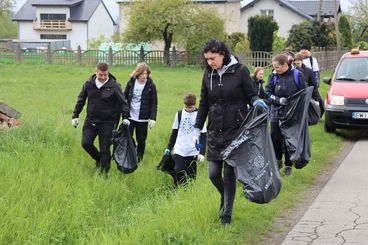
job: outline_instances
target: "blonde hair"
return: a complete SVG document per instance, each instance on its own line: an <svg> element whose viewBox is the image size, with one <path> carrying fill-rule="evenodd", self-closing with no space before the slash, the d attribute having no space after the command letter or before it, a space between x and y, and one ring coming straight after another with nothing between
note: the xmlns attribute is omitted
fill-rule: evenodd
<svg viewBox="0 0 368 245"><path fill-rule="evenodd" d="M139 63L138 63L134 71L132 72L131 77L135 79L137 79L142 73L146 71L148 75L148 78L151 72L149 67L145 62L141 62Z"/></svg>
<svg viewBox="0 0 368 245"><path fill-rule="evenodd" d="M259 71L264 70L262 67L256 67L253 73L253 76L256 77L259 72Z"/></svg>

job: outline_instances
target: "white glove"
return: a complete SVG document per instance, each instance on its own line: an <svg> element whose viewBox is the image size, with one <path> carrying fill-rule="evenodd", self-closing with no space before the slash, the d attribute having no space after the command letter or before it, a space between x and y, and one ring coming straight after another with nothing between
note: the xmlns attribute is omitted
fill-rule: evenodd
<svg viewBox="0 0 368 245"><path fill-rule="evenodd" d="M149 126L151 130L155 125L156 121L154 120L149 120Z"/></svg>
<svg viewBox="0 0 368 245"><path fill-rule="evenodd" d="M129 126L130 125L130 121L127 119L125 119L122 121L123 125Z"/></svg>
<svg viewBox="0 0 368 245"><path fill-rule="evenodd" d="M78 128L77 127L79 123L79 119L77 118L73 118L72 121L72 125L74 128Z"/></svg>
<svg viewBox="0 0 368 245"><path fill-rule="evenodd" d="M204 162L205 157L203 155L199 154L197 157L197 161L200 163Z"/></svg>

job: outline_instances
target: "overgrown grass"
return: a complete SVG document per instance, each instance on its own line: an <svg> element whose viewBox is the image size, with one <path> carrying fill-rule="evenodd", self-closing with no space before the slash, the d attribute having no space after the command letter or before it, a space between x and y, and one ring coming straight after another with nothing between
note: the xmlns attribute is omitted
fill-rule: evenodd
<svg viewBox="0 0 368 245"><path fill-rule="evenodd" d="M294 206L303 196L303 192L312 184L317 174L329 164L331 156L337 154L342 146L342 139L323 132L323 123L310 128L313 160L305 169L296 171L292 177L282 179L283 183L282 191L277 199L266 205L259 205L248 202L242 195L242 190L239 184L234 210L233 225L226 227L221 226L218 218L219 196L207 177L207 163L199 166L197 181L185 189L173 190L170 177L154 169L161 157L167 144L175 112L182 107L182 98L188 92L194 92L199 96L202 71L198 68L172 68L156 66L152 67L152 76L157 85L159 101L158 117L156 127L149 131L148 142L145 159L136 172L129 175L121 175L113 165L109 179L104 179L94 172L94 163L80 146L81 134L81 125L75 130L71 125L71 116L75 101L84 80L95 71L93 67L52 65L0 64L0 99L22 112L22 124L20 128L0 132L0 244L259 244L263 236L272 231L272 219L281 214L283 210ZM124 87L133 67L112 67L111 72L117 77ZM327 87L322 84L321 91L324 95Z"/></svg>

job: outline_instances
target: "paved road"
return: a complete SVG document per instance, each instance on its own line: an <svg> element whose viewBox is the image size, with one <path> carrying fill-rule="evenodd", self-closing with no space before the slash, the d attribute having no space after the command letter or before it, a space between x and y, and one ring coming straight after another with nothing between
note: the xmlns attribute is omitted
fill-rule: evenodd
<svg viewBox="0 0 368 245"><path fill-rule="evenodd" d="M341 244L368 245L368 140L364 139L357 142L326 185L317 197L301 219L289 233L281 245L334 245Z"/></svg>

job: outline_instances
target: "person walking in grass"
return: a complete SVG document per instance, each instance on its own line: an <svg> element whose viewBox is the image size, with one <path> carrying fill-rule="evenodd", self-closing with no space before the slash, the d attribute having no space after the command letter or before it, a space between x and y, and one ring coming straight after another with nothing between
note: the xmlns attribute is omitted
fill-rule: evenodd
<svg viewBox="0 0 368 245"><path fill-rule="evenodd" d="M145 150L148 125L151 129L155 126L156 120L158 101L156 87L150 75L151 72L149 67L146 63L142 62L143 63L138 63L134 71L132 72L131 77L126 86L124 93L128 101L130 112L129 119L131 123L129 129L133 138L133 134L135 130L135 132L137 147L138 161L141 161L143 158Z"/></svg>
<svg viewBox="0 0 368 245"><path fill-rule="evenodd" d="M303 62L305 66L311 69L312 69L315 79L315 81L317 85L318 88L320 84L320 71L317 59L314 57L312 55L310 49L311 51L311 45L307 43L304 43L301 47L300 54L304 55L303 56Z"/></svg>
<svg viewBox="0 0 368 245"><path fill-rule="evenodd" d="M206 62L206 66L202 80L201 95L195 126L193 141L198 142L203 127L208 115L207 153L209 177L213 184L221 195L220 210L220 218L222 224L231 224L233 206L236 190L236 178L234 168L225 162L221 153L226 147L230 143L238 136L238 131L242 123L248 112L249 105L258 105L267 108L267 106L256 94L248 68L240 63L230 52L228 47L222 41L216 40L211 40L205 44L202 54Z"/></svg>
<svg viewBox="0 0 368 245"><path fill-rule="evenodd" d="M79 95L73 112L72 121L72 126L77 128L79 121L79 116L87 100L87 113L82 132L82 146L85 150L95 161L96 170L98 169L107 176L110 168L111 154L110 150L111 142L112 132L119 122L121 114L122 115L124 124L129 125L129 108L125 97L122 91L121 86L113 75L109 73L108 64L104 63L97 64L95 74L90 77L83 85ZM99 139L99 150L93 145L97 135Z"/></svg>
<svg viewBox="0 0 368 245"><path fill-rule="evenodd" d="M288 98L306 87L306 82L302 73L288 64L288 57L282 53L274 57L272 61L274 72L270 76L265 90L266 98L271 104L271 113L270 117L271 131L271 137L279 169L283 168L282 157L284 147L285 163L285 176L292 176L292 163L288 152L286 149L285 142L279 126L279 120L283 115L285 106L288 104ZM298 81L294 81L297 76Z"/></svg>
<svg viewBox="0 0 368 245"><path fill-rule="evenodd" d="M180 110L176 113L172 128L172 131L169 143L165 151L165 155L170 155L173 148L174 148L174 153L173 157L175 164L174 170L175 174L174 182L176 186L179 185L185 185L187 181L196 178L197 168L197 161L200 163L204 161L206 148L206 124L202 128L199 143L195 145L191 142L194 135L194 125L198 110L196 107L196 96L190 92L184 98L184 109Z"/></svg>

